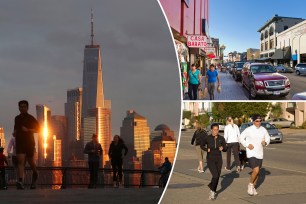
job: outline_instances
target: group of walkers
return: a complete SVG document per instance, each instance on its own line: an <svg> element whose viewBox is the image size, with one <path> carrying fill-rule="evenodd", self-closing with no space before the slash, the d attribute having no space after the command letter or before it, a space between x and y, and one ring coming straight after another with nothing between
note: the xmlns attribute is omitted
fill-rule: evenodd
<svg viewBox="0 0 306 204"><path fill-rule="evenodd" d="M12 162L15 169L17 177L16 180L16 187L21 190L25 189L24 180L24 170L27 161L32 171L32 181L29 189L36 189L36 184L38 177L38 173L34 158L35 150L35 146L34 133L38 133L40 128L38 121L33 116L28 113L29 105L28 101L23 100L18 103L20 114L15 117L13 136L9 143L7 151L9 157L12 157ZM119 135L115 135L111 144L110 145L108 154L111 161L113 176L114 187L122 186L122 180L123 150L125 155L127 155L128 149ZM101 144L98 141L98 136L95 134L92 135L92 141L87 143L84 149L84 153L88 155L88 163L90 175L90 182L88 188L96 188L98 177L98 172L101 159L103 152ZM0 146L0 189L7 189L5 174L5 164L8 165L8 162L4 154L4 148Z"/></svg>
<svg viewBox="0 0 306 204"><path fill-rule="evenodd" d="M258 179L260 168L261 170L263 159L263 147L268 145L270 142L270 138L267 131L261 124L262 119L260 115L256 114L252 117L253 125L247 128L240 134L238 126L234 123L233 118L229 117L227 119L227 124L224 130L224 137L219 135L219 125L214 122L211 126L210 134L207 134L207 131L198 125L197 129L192 137L191 144L195 146L199 162L198 170L199 174L204 172L203 165L204 150L207 152L207 166L212 176L211 182L208 185L210 190L209 197L210 201L216 199L216 191L220 176L223 163L222 156L222 152L227 152L227 160L225 170L230 172L231 162L231 155L233 151L235 161L236 169L238 173L242 170L239 156L240 144L246 148L246 153L252 172L249 184L248 183L247 193L252 196L258 194L256 190L256 183Z"/></svg>
<svg viewBox="0 0 306 204"><path fill-rule="evenodd" d="M185 85L186 86L188 86L188 95L190 100L197 100L198 98L198 91L202 92L202 83L201 74L199 70L197 69L195 64L192 64L190 69L187 74L187 79ZM216 69L215 65L211 64L209 67L209 69L206 73L205 82L205 87L202 94L205 98L208 91L210 101L215 99L214 95L216 88L216 84L218 81L218 92L222 91L221 90L221 85L219 75L217 70Z"/></svg>

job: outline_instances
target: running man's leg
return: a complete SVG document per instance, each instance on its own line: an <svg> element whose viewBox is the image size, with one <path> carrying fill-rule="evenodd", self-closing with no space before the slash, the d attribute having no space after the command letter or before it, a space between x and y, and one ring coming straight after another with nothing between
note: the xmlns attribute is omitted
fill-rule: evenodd
<svg viewBox="0 0 306 204"><path fill-rule="evenodd" d="M18 176L17 174L18 180L19 182L23 182L25 162L26 156L25 154L17 154L18 168Z"/></svg>
<svg viewBox="0 0 306 204"><path fill-rule="evenodd" d="M36 164L34 159L34 155L30 156L32 157L28 157L26 158L28 163L29 164L31 168L33 173L32 174L32 178L31 189L35 189L36 187L36 183L38 176L38 174Z"/></svg>
<svg viewBox="0 0 306 204"><path fill-rule="evenodd" d="M215 192L216 187L217 187L219 176L217 162L213 159L209 158L207 162L208 162L208 167L212 175L212 177L211 181L208 186L211 190Z"/></svg>

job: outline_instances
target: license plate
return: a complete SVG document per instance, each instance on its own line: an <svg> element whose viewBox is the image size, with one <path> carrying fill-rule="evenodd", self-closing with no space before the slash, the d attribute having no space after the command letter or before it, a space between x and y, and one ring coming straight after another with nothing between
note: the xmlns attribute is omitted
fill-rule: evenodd
<svg viewBox="0 0 306 204"><path fill-rule="evenodd" d="M280 91L275 91L274 90L273 95L280 95Z"/></svg>

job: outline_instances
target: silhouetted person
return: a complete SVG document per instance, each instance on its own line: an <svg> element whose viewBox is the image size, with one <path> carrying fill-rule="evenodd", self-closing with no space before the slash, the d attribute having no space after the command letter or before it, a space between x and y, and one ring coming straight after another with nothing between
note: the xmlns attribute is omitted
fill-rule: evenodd
<svg viewBox="0 0 306 204"><path fill-rule="evenodd" d="M0 147L0 190L5 189L3 190L7 190L6 182L5 177L5 166L4 166L5 164L8 165L8 162L4 154L3 153L4 148L2 147Z"/></svg>
<svg viewBox="0 0 306 204"><path fill-rule="evenodd" d="M28 114L29 104L27 100L23 100L18 103L20 114L15 117L14 131L16 146L16 152L18 163L18 180L16 184L17 189L24 189L24 183L23 185L24 175L24 170L25 162L28 162L33 172L32 177L32 182L30 188L35 190L36 186L36 183L38 175L34 158L35 146L34 133L37 133L39 130L39 123L32 115Z"/></svg>
<svg viewBox="0 0 306 204"><path fill-rule="evenodd" d="M124 142L120 137L119 135L115 135L111 144L110 145L109 151L108 153L110 160L111 158L111 162L113 173L113 177L114 187L117 187L122 186L122 167L123 163L122 152L124 149L124 156L126 156L128 151L128 149L124 143ZM118 172L118 177L117 175ZM119 176L119 181L118 179ZM118 181L118 186L117 184Z"/></svg>
<svg viewBox="0 0 306 204"><path fill-rule="evenodd" d="M102 152L102 147L100 143L98 141L98 136L95 134L93 134L92 137L92 141L88 142L85 147L84 152L84 154L88 154L88 163L90 174L90 182L88 186L88 188L96 188L97 181L98 179L98 175L99 165L101 160Z"/></svg>
<svg viewBox="0 0 306 204"><path fill-rule="evenodd" d="M224 137L223 137L218 134L219 132L219 125L215 123L214 122L211 126L211 134L206 137L203 141L200 147L206 151L207 151L207 164L210 171L212 175L212 177L211 181L208 186L210 189L209 199L213 201L216 197L216 191L221 172L222 164L223 164L221 151L226 152L227 149L226 144Z"/></svg>
<svg viewBox="0 0 306 204"><path fill-rule="evenodd" d="M172 165L168 158L169 157L165 157L165 161L159 169L160 169L162 175L161 179L162 177L162 184L163 186L161 187L165 187L167 183L168 179L169 178L172 167Z"/></svg>

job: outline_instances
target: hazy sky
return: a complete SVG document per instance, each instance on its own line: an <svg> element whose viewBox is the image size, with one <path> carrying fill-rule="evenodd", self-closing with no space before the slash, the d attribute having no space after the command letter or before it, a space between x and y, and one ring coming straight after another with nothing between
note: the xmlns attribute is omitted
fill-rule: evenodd
<svg viewBox="0 0 306 204"><path fill-rule="evenodd" d="M157 1L131 0L127 1L117 0L108 1L90 0L29 0L19 1L15 0L1 1L0 14L0 73L0 127L4 127L7 143L13 129L14 117L19 113L17 104L20 99L27 99L30 103L30 113L36 117L35 104L44 104L51 108L52 115L64 115L64 106L67 90L82 86L83 54L84 46L90 43L90 9L94 8L94 30L95 38L94 42L101 45L103 75L105 99L112 99L112 134L119 134L123 119L128 109L133 109L148 119L151 130L161 123L165 123L178 134L180 122L180 112L181 108L179 75L174 47L167 24Z"/></svg>
<svg viewBox="0 0 306 204"><path fill-rule="evenodd" d="M220 44L224 44L226 47L225 52L226 54L233 51L244 52L249 48L260 48L260 33L256 31L276 14L280 16L300 18L306 19L306 11L305 13L306 4L306 0L260 0L255 1L241 0L235 0L231 1L225 0L210 0L210 35L220 39Z"/></svg>

